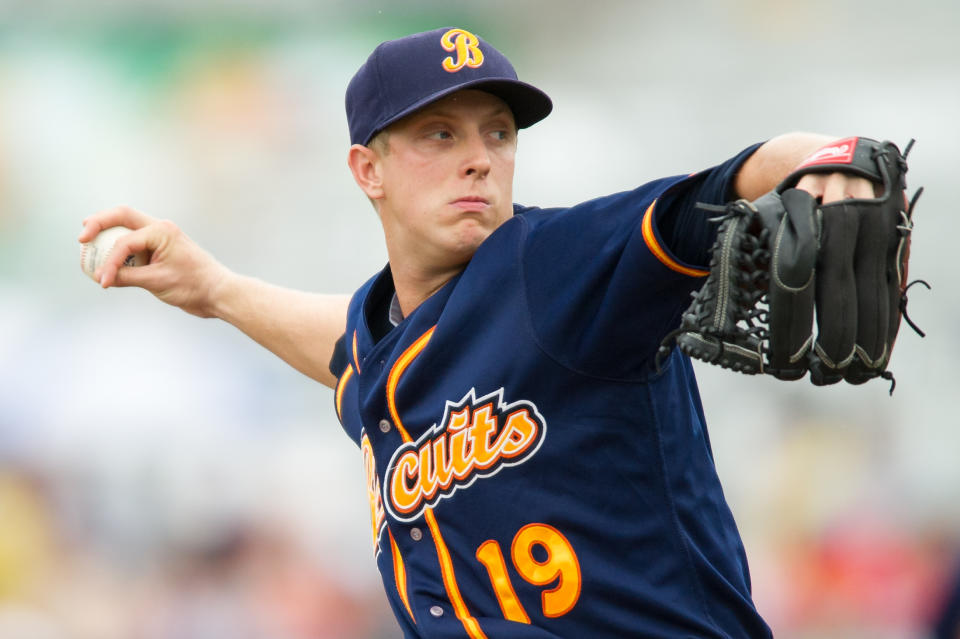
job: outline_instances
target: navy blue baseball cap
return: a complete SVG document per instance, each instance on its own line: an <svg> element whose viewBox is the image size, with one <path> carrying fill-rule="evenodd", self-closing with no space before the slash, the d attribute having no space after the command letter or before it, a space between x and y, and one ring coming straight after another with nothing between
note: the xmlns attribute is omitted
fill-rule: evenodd
<svg viewBox="0 0 960 639"><path fill-rule="evenodd" d="M380 44L351 79L346 92L346 107L351 143L366 145L377 133L396 121L437 100L462 89L479 89L500 97L511 108L518 128L528 127L546 117L552 109L552 102L544 92L519 80L513 67L506 57L482 39L466 30L448 27L412 35Z"/></svg>

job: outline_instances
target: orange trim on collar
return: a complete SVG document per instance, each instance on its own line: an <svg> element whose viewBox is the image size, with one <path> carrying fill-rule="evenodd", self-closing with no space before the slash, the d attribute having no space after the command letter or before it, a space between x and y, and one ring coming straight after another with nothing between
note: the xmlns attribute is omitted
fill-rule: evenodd
<svg viewBox="0 0 960 639"><path fill-rule="evenodd" d="M338 418L342 422L342 399L345 388L354 371L352 364L348 364L347 368L341 376L338 382L335 393L335 406Z"/></svg>
<svg viewBox="0 0 960 639"><path fill-rule="evenodd" d="M356 329L353 334L352 343L352 352L354 360L354 364L358 373L362 372L359 363L358 355L357 334Z"/></svg>
<svg viewBox="0 0 960 639"><path fill-rule="evenodd" d="M395 395L400 378L407 368L426 346L430 339L436 327L433 326L416 340L402 353L393 366L389 374L386 386L386 390L388 409L393 420L405 443L409 443L413 441L409 434L405 429L396 408Z"/></svg>

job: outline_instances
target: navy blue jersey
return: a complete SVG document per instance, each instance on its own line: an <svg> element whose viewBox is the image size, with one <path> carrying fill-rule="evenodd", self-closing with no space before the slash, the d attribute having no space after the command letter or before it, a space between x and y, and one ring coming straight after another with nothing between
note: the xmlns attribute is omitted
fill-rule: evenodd
<svg viewBox="0 0 960 639"><path fill-rule="evenodd" d="M338 415L348 435L360 446L367 472L372 524L371 544L393 609L406 637L481 638L768 637L771 633L754 608L744 550L717 476L691 362L675 350L658 375L651 363L662 338L673 329L706 273L703 265L684 263L665 244L660 228L680 229L696 218L696 229L681 232L708 245L712 231L702 212L690 212L694 201L722 202L730 197L732 177L753 147L719 167L691 176L670 178L564 209L515 208L515 214L481 245L465 269L378 341L372 316L394 292L389 267L366 283L353 297L339 357L344 362L335 396Z"/></svg>
<svg viewBox="0 0 960 639"><path fill-rule="evenodd" d="M936 614L931 639L957 639L960 635L960 561L955 567L952 577L953 581L949 586L945 598Z"/></svg>

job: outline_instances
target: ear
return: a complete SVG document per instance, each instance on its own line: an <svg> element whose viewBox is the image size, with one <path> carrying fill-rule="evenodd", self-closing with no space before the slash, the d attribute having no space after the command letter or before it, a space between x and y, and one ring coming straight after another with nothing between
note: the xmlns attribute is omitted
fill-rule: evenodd
<svg viewBox="0 0 960 639"><path fill-rule="evenodd" d="M382 199L383 191L380 158L376 152L370 148L359 144L355 144L350 147L348 154L348 165L357 184L371 200Z"/></svg>

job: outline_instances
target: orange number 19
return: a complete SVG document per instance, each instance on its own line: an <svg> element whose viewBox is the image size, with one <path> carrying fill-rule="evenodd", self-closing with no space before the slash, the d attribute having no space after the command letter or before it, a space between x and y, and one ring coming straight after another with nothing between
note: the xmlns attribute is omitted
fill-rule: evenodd
<svg viewBox="0 0 960 639"><path fill-rule="evenodd" d="M581 587L581 575L578 559L569 541L553 527L543 524L530 524L520 529L512 541L511 556L515 568L522 578L533 585L544 586L557 582L555 586L542 592L542 610L545 617L559 617L569 612L577 602ZM477 549L476 557L486 568L504 617L508 620L530 624L529 617L518 599L507 571L506 562L498 541L488 540ZM545 557L542 562L533 555L534 546L541 548Z"/></svg>

